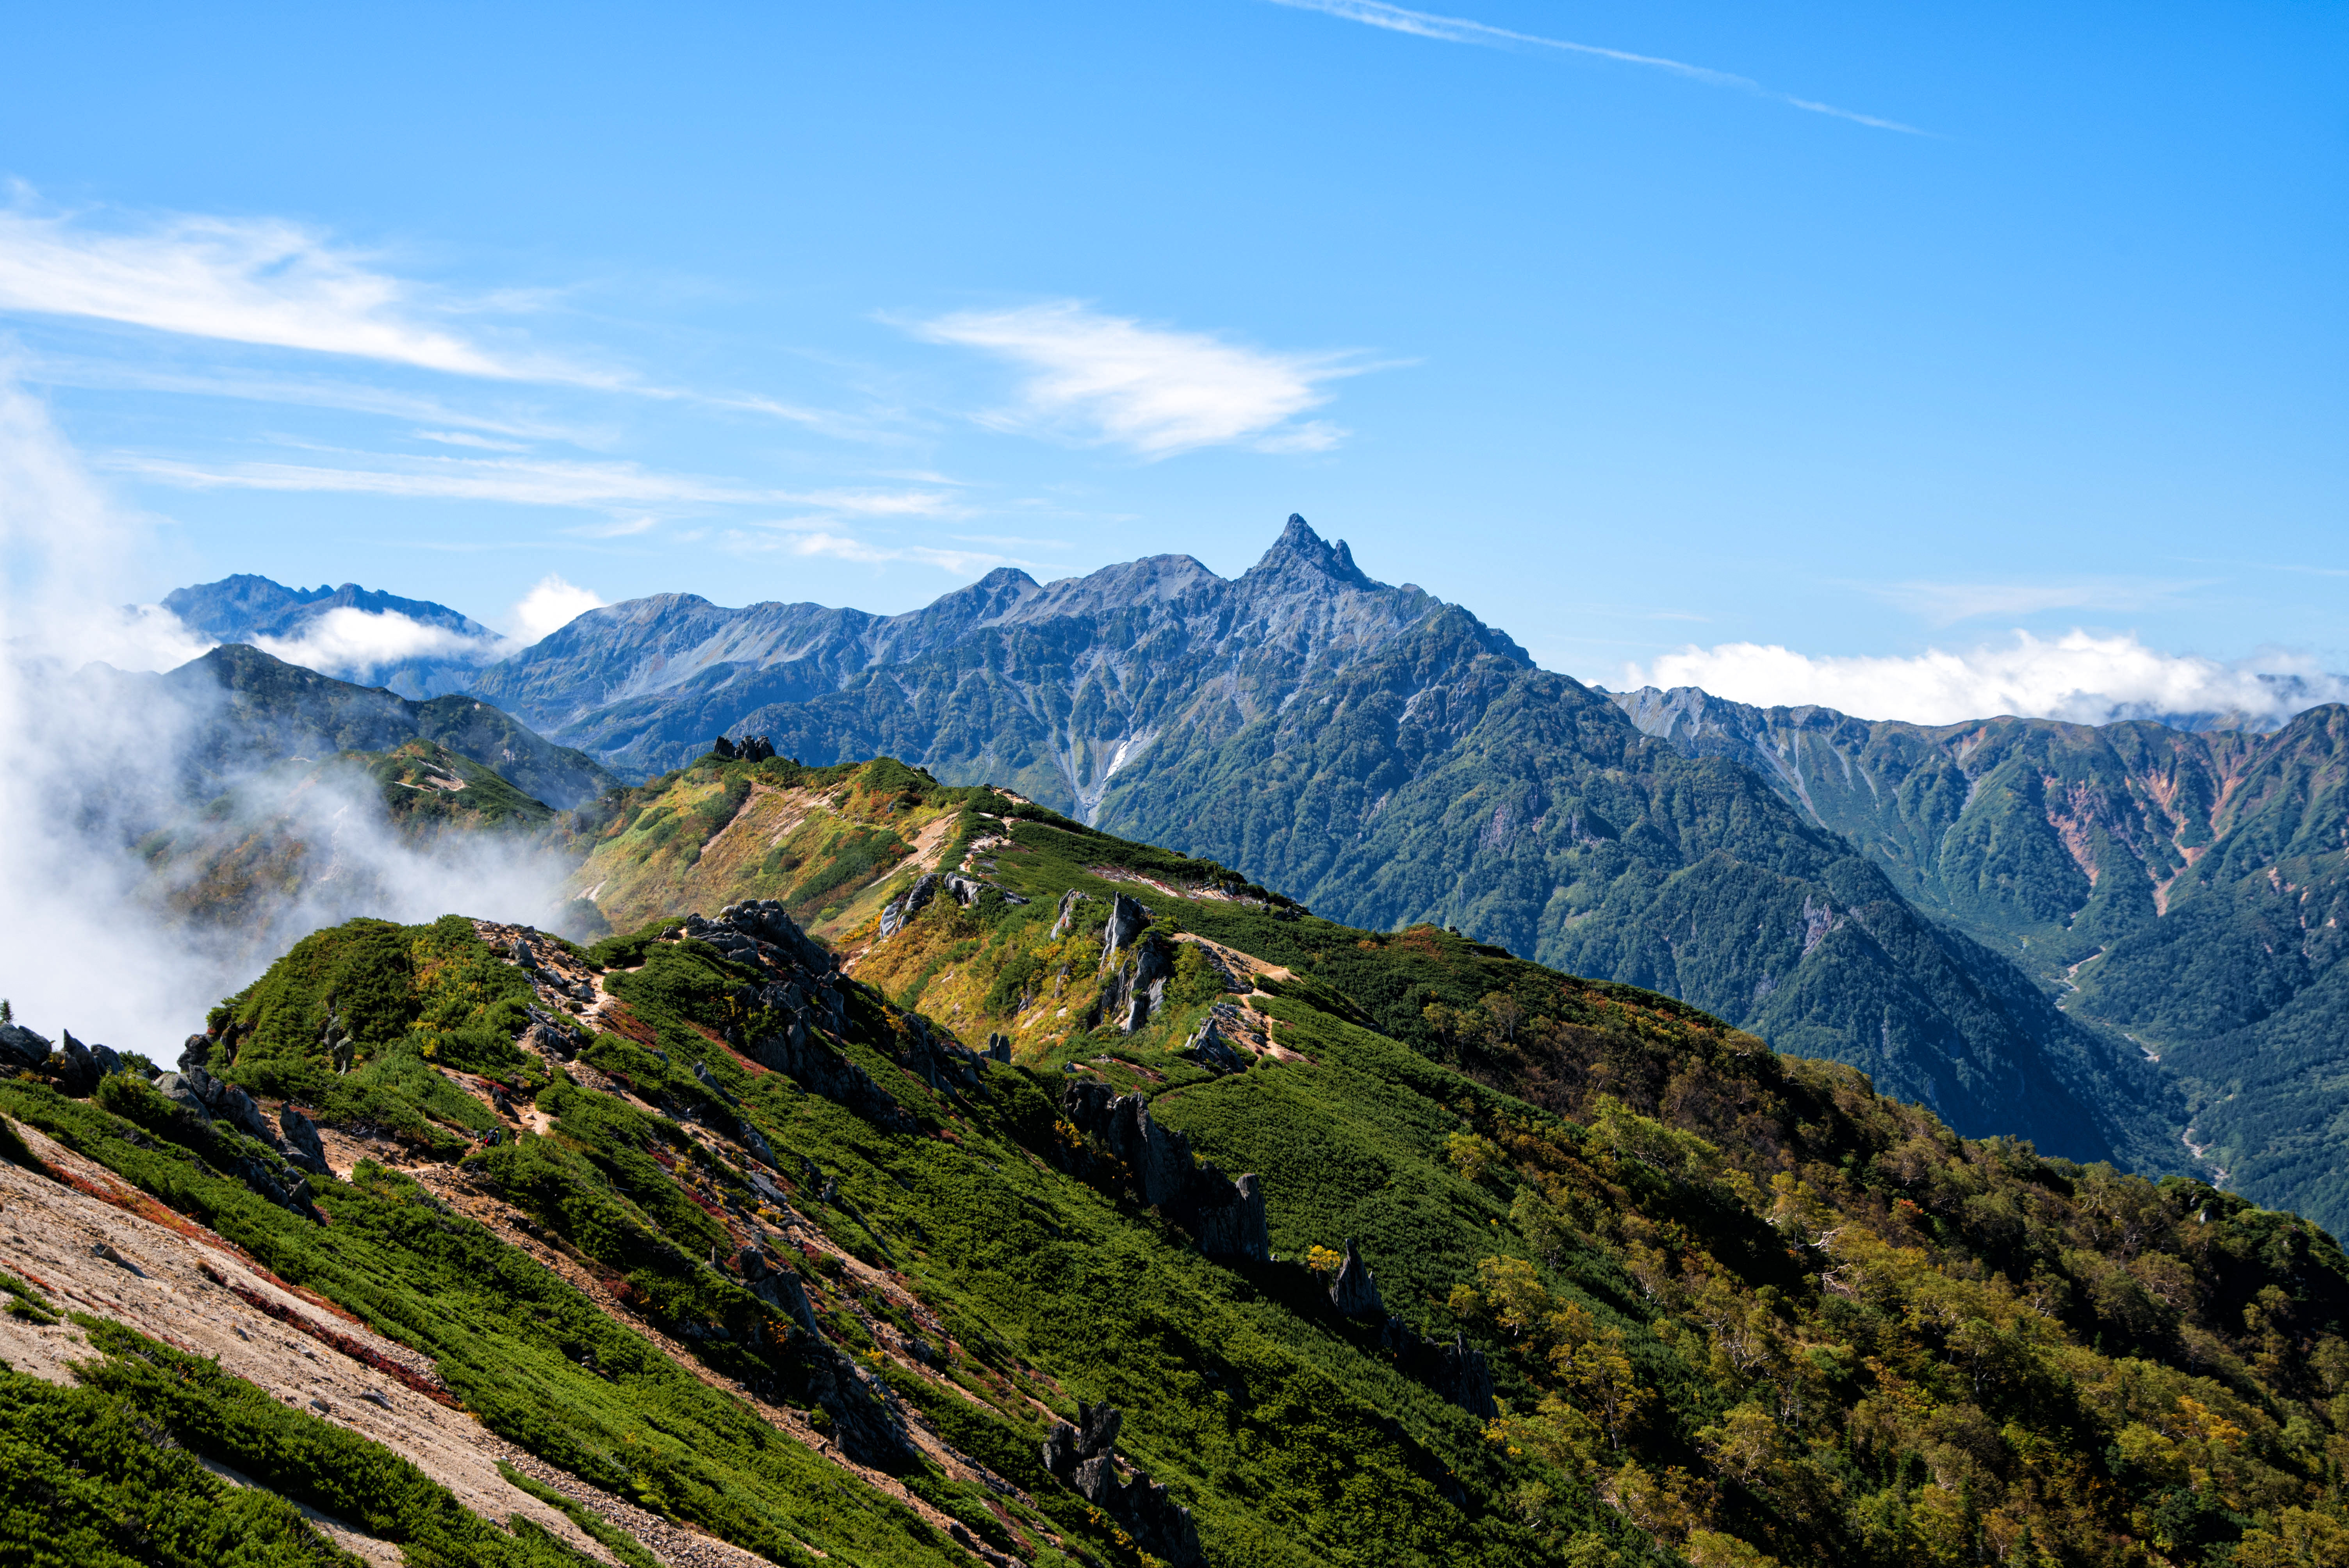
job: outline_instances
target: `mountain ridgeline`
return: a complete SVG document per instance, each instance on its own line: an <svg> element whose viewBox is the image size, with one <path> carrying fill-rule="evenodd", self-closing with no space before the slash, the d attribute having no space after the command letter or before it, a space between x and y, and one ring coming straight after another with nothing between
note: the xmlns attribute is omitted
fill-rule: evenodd
<svg viewBox="0 0 2349 1568"><path fill-rule="evenodd" d="M2189 1093L2190 1139L2228 1183L2263 1202L2301 1209L2336 1229L2349 1225L2349 1176L2341 1133L2349 1096L2338 1065L2349 1033L2349 709L2334 704L2304 711L2272 733L2187 732L2141 721L2095 727L2007 717L1942 727L1859 720L1822 707L1758 709L1687 689L1620 694L1615 699L1641 728L1689 756L1733 759L1761 777L1812 821L1844 836L1918 907L2016 959L2076 1017L2120 1034L2177 1077Z"/></svg>
<svg viewBox="0 0 2349 1568"><path fill-rule="evenodd" d="M1186 557L1156 557L1044 586L1008 569L901 617L777 603L734 611L672 594L598 609L482 675L474 690L559 739L638 778L698 756L719 732L764 734L781 754L815 765L894 755L953 783L998 783L1081 820L1219 860L1336 919L1376 929L1433 920L1560 968L1665 991L1794 1051L1847 1060L1971 1133L2012 1132L2054 1150L2156 1168L2184 1161L2169 1087L2132 1047L2075 1025L2009 960L1920 915L1878 867L1738 764L1684 756L1646 737L1603 695L1535 666L1516 642L1417 588L1386 586L1295 517L1261 562L1228 582Z"/></svg>
<svg viewBox="0 0 2349 1568"><path fill-rule="evenodd" d="M828 768L711 756L601 800L578 819L583 866L614 907L673 908L593 947L457 915L419 926L361 919L314 933L202 1021L171 1073L101 1046L0 1026L0 1181L13 1224L0 1264L0 1553L88 1563L396 1561L499 1564L845 1563L1106 1568L1557 1563L1561 1568L2327 1563L2349 1552L2340 1454L2349 1444L2349 1257L2318 1227L2198 1182L2043 1157L2013 1139L1966 1140L1839 1064L1794 1057L1659 994L1563 975L1430 924L1371 930L1322 919L1221 863L1108 834L1003 789L950 786L890 759Z"/></svg>

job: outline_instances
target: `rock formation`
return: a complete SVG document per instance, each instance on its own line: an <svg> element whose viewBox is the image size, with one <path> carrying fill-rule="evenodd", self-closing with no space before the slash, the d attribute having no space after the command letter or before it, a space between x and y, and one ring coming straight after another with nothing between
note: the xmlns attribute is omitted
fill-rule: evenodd
<svg viewBox="0 0 2349 1568"><path fill-rule="evenodd" d="M1466 1346L1464 1336L1455 1332L1451 1344L1424 1337L1397 1316L1387 1317L1381 1336L1381 1349L1393 1357L1397 1367L1455 1406L1482 1420L1496 1414L1492 1376L1484 1351Z"/></svg>
<svg viewBox="0 0 2349 1568"><path fill-rule="evenodd" d="M1329 1293L1332 1306L1343 1315L1359 1318L1377 1317L1385 1315L1384 1305L1376 1287L1373 1272L1362 1262L1353 1239L1348 1238L1345 1243L1344 1259Z"/></svg>
<svg viewBox="0 0 2349 1568"><path fill-rule="evenodd" d="M1124 1166L1142 1202L1159 1208L1170 1222L1192 1233L1205 1253L1265 1260L1270 1253L1264 1195L1253 1173L1228 1180L1215 1164L1197 1162L1184 1134L1163 1128L1151 1117L1146 1098L1139 1093L1117 1098L1108 1085L1089 1078L1071 1082L1062 1095L1062 1114L1079 1131L1095 1137Z"/></svg>
<svg viewBox="0 0 2349 1568"><path fill-rule="evenodd" d="M1206 1563L1189 1509L1175 1502L1164 1486L1135 1469L1129 1479L1122 1479L1113 1444L1123 1424L1123 1414L1114 1405L1081 1403L1079 1424L1054 1423L1040 1448L1044 1467L1095 1505L1119 1520L1145 1552L1175 1568Z"/></svg>

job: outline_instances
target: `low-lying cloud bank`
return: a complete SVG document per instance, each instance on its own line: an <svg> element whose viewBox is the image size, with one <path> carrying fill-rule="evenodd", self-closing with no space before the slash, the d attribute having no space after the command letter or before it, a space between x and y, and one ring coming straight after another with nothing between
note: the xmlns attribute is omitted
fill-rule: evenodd
<svg viewBox="0 0 2349 1568"><path fill-rule="evenodd" d="M2349 677L2328 672L2307 655L2276 652L2230 662L2154 650L2131 633L2102 637L2078 630L2051 640L2017 630L2010 642L1985 644L1961 653L1932 649L1915 656L1819 656L1773 645L1740 643L1689 647L1623 671L1626 686L1697 686L1717 696L1760 706L1822 706L1862 717L1939 725L2004 715L2094 724L2143 717L2195 728L2236 722L2258 728L2274 727L2312 706L2349 700Z"/></svg>
<svg viewBox="0 0 2349 1568"><path fill-rule="evenodd" d="M95 485L39 402L0 377L0 732L8 736L8 766L0 769L0 882L10 902L6 942L0 945L0 990L20 1021L52 1037L60 1028L167 1063L215 1001L243 985L284 947L311 929L363 914L410 922L453 913L548 924L569 862L529 841L454 834L437 843L414 842L392 830L380 799L357 783L323 778L292 789L256 776L239 798L253 813L252 830L274 832L290 851L241 882L233 920L181 918L175 913L212 860L193 854L157 873L144 854L157 829L208 822L233 841L246 824L217 820L187 794L188 761L206 748L210 714L150 675L114 674L173 668L211 645L155 605L123 609L119 573L149 546L144 525Z"/></svg>

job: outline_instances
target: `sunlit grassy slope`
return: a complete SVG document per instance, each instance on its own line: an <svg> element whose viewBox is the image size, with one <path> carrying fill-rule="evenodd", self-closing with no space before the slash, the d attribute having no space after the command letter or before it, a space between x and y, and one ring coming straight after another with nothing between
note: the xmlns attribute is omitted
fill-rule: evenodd
<svg viewBox="0 0 2349 1568"><path fill-rule="evenodd" d="M1188 1506L1213 1563L2323 1563L2349 1547L2338 1481L2349 1442L2349 1259L2316 1227L2189 1181L2149 1181L1954 1134L1843 1066L1789 1058L1680 1002L1552 972L1430 926L1378 934L1323 922L1215 864L1096 833L999 791L945 789L892 762L827 770L710 762L650 787L602 820L583 879L632 930L560 961L600 969L598 1005L574 1058L516 1039L533 984L469 923L354 923L313 935L215 1017L233 1079L398 1139L403 1153L316 1185L323 1228L223 1173L267 1154L191 1124L128 1077L79 1101L31 1079L0 1084L0 1109L41 1127L417 1350L493 1429L555 1464L784 1562L807 1544L854 1563L971 1560L942 1522L1002 1557L1141 1565L1142 1543L1040 1461L1046 1420L1102 1398L1126 1412L1119 1449ZM1070 1119L1068 1086L1093 1079L1137 1095L1199 1155L1262 1181L1274 1259L1216 1258L1135 1194L1135 1173ZM765 1043L789 1029L775 977L684 933L679 917L755 896L808 912L850 959L854 978L791 1071ZM1501 1407L1473 1414L1440 1396L1384 1319L1334 1311L1328 1270L1351 1239L1401 1326L1487 1356ZM750 1235L780 1233L808 1291L818 1335L750 1291L730 1255ZM970 879L880 938L879 910L933 870ZM893 1457L839 1357L886 1387L912 1445ZM359 1044L352 1073L332 1073L321 1043L328 996ZM1144 952L1164 980L1154 1012L1129 1033L1123 1006ZM1104 954L1103 927L1121 895L1147 915L1124 946ZM1233 1054L1225 1071L1182 1053L1211 1017ZM826 1458L824 1443L856 1447L903 1494ZM561 1249L579 1275L549 1273L517 1245L527 1235ZM1008 1037L1009 1060L969 1062L945 1044Z"/></svg>

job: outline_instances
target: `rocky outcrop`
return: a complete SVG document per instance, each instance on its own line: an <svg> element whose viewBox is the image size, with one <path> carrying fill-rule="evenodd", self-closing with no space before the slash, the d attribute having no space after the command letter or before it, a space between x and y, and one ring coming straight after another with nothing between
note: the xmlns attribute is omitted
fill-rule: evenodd
<svg viewBox="0 0 2349 1568"><path fill-rule="evenodd" d="M926 873L916 879L904 893L885 906L880 918L878 938L885 941L893 936L936 897L941 880L936 873Z"/></svg>
<svg viewBox="0 0 2349 1568"><path fill-rule="evenodd" d="M959 873L924 873L905 892L884 908L877 936L883 941L894 935L942 892L965 908L976 906L983 894L992 890L1008 904L1023 905L1030 902L1026 897Z"/></svg>
<svg viewBox="0 0 2349 1568"><path fill-rule="evenodd" d="M761 736L747 736L738 744L721 733L714 741L709 754L723 761L741 760L756 763L771 758L776 754L768 738Z"/></svg>
<svg viewBox="0 0 2349 1568"><path fill-rule="evenodd" d="M1114 1405L1081 1403L1079 1423L1055 1422L1040 1448L1044 1467L1094 1505L1118 1520L1143 1550L1174 1568L1186 1568L1206 1563L1190 1511L1175 1502L1166 1488L1129 1465L1130 1478L1123 1476L1113 1444L1123 1424L1123 1414Z"/></svg>
<svg viewBox="0 0 2349 1568"><path fill-rule="evenodd" d="M1376 1287L1373 1272L1363 1263L1352 1238L1348 1238L1345 1243L1344 1260L1328 1294L1332 1305L1342 1315L1358 1318L1371 1318L1384 1315L1386 1309Z"/></svg>
<svg viewBox="0 0 2349 1568"><path fill-rule="evenodd" d="M289 1105L281 1115L307 1131L307 1146L287 1143L269 1124L254 1099L240 1087L217 1078L204 1068L190 1063L185 1071L161 1074L152 1087L202 1128L217 1131L225 1128L249 1137L289 1164L326 1174L326 1164L314 1126ZM325 1222L312 1202L308 1179L269 1163L233 1140L214 1140L206 1148L206 1159L265 1199L321 1224ZM317 1164L308 1164L314 1152Z"/></svg>
<svg viewBox="0 0 2349 1568"><path fill-rule="evenodd" d="M748 1011L767 1014L771 1026L730 1042L759 1064L789 1074L812 1090L845 1106L889 1131L910 1131L917 1124L867 1073L823 1036L838 1034L847 1026L849 985L830 951L806 935L776 900L727 905L715 922L695 913L682 923L683 935L707 944L732 962L754 971L761 978L737 994Z"/></svg>
<svg viewBox="0 0 2349 1568"><path fill-rule="evenodd" d="M760 1246L742 1248L735 1263L746 1288L812 1336L821 1333L812 1308L797 1271L782 1266Z"/></svg>
<svg viewBox="0 0 2349 1568"><path fill-rule="evenodd" d="M1090 1078L1071 1082L1063 1092L1062 1115L1079 1131L1096 1139L1123 1166L1139 1199L1195 1236L1205 1253L1263 1260L1268 1256L1269 1244L1263 1193L1254 1174L1228 1180L1214 1163L1196 1161L1185 1134L1161 1127L1150 1114L1147 1099L1139 1093L1117 1098L1108 1085Z"/></svg>
<svg viewBox="0 0 2349 1568"><path fill-rule="evenodd" d="M1107 968L1113 961L1116 954L1131 944L1150 923L1151 914L1147 907L1123 893L1114 896L1104 929L1102 967Z"/></svg>
<svg viewBox="0 0 2349 1568"><path fill-rule="evenodd" d="M45 1065L50 1054L52 1042L21 1025L11 1023L0 1024L0 1067L22 1072L35 1071Z"/></svg>
<svg viewBox="0 0 2349 1568"><path fill-rule="evenodd" d="M1059 903L1057 918L1049 934L1049 940L1057 942L1066 935L1076 925L1080 904L1092 901L1081 891L1072 888L1064 892Z"/></svg>
<svg viewBox="0 0 2349 1568"><path fill-rule="evenodd" d="M1482 1420L1497 1414L1491 1372L1484 1352L1469 1346L1457 1332L1450 1344L1423 1336L1398 1317L1389 1315L1381 1334L1381 1349L1392 1357L1398 1368L1451 1403Z"/></svg>
<svg viewBox="0 0 2349 1568"><path fill-rule="evenodd" d="M1251 1058L1229 1043L1226 1030L1236 1032L1239 1009L1230 1003L1218 1003L1177 1051L1177 1055L1223 1075L1246 1069Z"/></svg>
<svg viewBox="0 0 2349 1568"><path fill-rule="evenodd" d="M326 1175L330 1173L316 1124L289 1102L281 1109L278 1123L287 1161L314 1174Z"/></svg>

